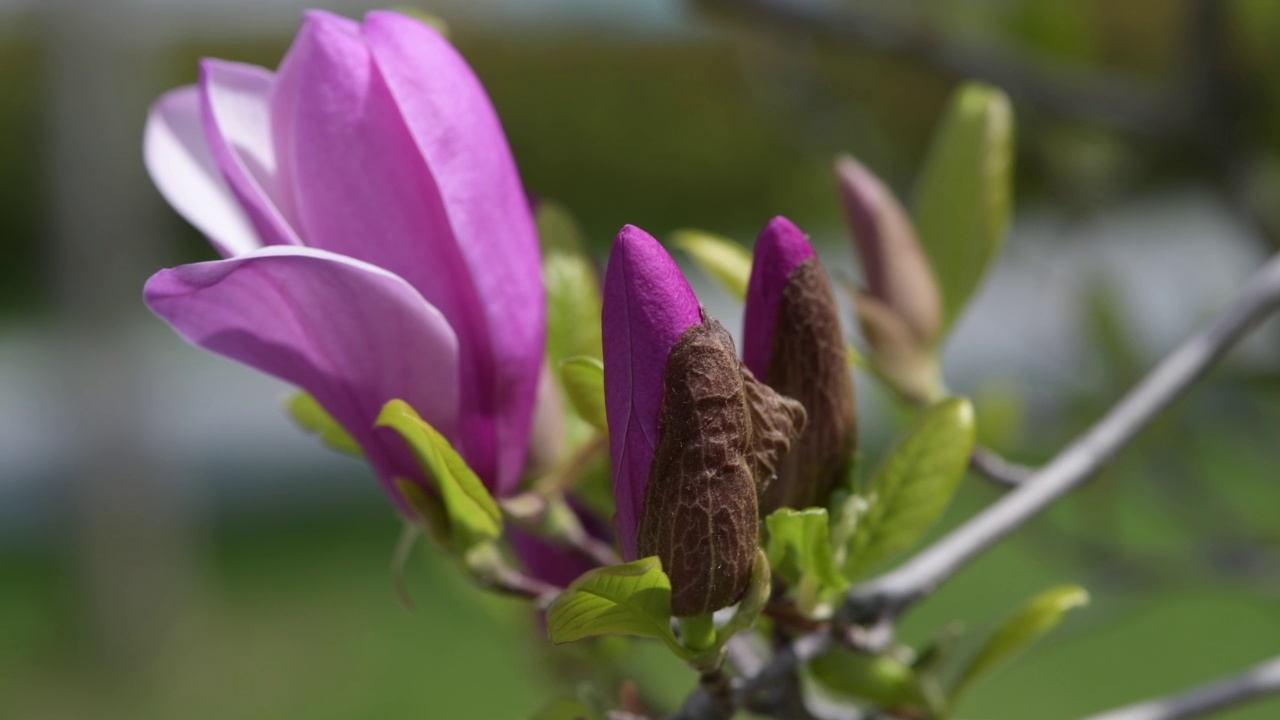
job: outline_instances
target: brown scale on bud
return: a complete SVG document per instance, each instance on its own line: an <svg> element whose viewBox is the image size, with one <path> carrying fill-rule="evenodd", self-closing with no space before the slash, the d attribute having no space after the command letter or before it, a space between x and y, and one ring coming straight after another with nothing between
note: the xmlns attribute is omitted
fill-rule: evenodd
<svg viewBox="0 0 1280 720"><path fill-rule="evenodd" d="M765 515L781 507L802 508L825 505L832 491L846 479L856 443L856 411L854 390L832 287L816 258L810 258L796 267L790 275L778 306L767 374L764 380L774 390L801 403L808 413L807 427L794 444L793 451L781 458L775 481L766 488L761 500Z"/></svg>
<svg viewBox="0 0 1280 720"><path fill-rule="evenodd" d="M703 323L691 326L673 348L665 368L665 386L654 459L647 480L637 544L641 556L658 555L672 583L672 614L683 617L707 614L737 602L748 583L758 543L758 493L805 424L805 408L756 381L737 358L732 339L719 323L703 313Z"/></svg>

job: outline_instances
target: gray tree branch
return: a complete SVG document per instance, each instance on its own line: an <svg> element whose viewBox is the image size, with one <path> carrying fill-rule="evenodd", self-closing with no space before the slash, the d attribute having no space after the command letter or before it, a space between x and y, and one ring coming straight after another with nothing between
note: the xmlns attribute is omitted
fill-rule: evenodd
<svg viewBox="0 0 1280 720"><path fill-rule="evenodd" d="M1280 656L1259 664L1238 675L1218 680L1177 694L1151 700L1090 716L1085 720L1180 720L1197 717L1280 693Z"/></svg>
<svg viewBox="0 0 1280 720"><path fill-rule="evenodd" d="M993 504L892 571L852 591L844 606L846 620L859 624L890 619L927 594L986 549L1022 525L1068 491L1074 489L1099 470L1150 421L1187 390L1245 334L1280 305L1280 255L1276 255L1246 281L1234 301L1163 360L1091 428L1040 469Z"/></svg>
<svg viewBox="0 0 1280 720"><path fill-rule="evenodd" d="M958 79L981 79L999 86L1015 98L1061 118L1069 118L1150 136L1185 136L1194 124L1196 111L1186 100L1185 93L1113 71L1086 73L1003 49L961 41L928 24L898 19L849 3L838 5L800 0L693 0L694 5L713 13L756 22L760 26L864 48L886 55L920 62Z"/></svg>

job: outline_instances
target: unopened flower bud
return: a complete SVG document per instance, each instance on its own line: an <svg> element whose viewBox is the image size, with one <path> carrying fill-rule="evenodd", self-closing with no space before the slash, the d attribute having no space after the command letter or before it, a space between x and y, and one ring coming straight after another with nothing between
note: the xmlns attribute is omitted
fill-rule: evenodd
<svg viewBox="0 0 1280 720"><path fill-rule="evenodd" d="M672 584L672 612L679 617L708 614L738 601L750 579L758 542L758 493L761 482L770 476L804 425L804 408L761 384L738 362L731 337L718 323L701 312L693 293L667 253L651 236L629 225L618 236L607 268L603 314L603 340L606 394L619 538L625 559L657 555Z"/></svg>
<svg viewBox="0 0 1280 720"><path fill-rule="evenodd" d="M913 225L892 193L878 178L852 157L845 155L836 159L835 170L846 215L865 274L866 295L898 316L922 346L930 346L936 341L942 325L942 307L937 283L919 242Z"/></svg>
<svg viewBox="0 0 1280 720"><path fill-rule="evenodd" d="M856 408L852 378L848 368L838 309L830 282L804 234L786 218L777 217L766 226L757 240L745 311L744 330L744 362L748 368L778 393L799 401L807 412L808 423L791 452L781 459L776 478L766 486L760 502L765 515L780 507L801 508L824 505L832 490L846 479L856 443Z"/></svg>

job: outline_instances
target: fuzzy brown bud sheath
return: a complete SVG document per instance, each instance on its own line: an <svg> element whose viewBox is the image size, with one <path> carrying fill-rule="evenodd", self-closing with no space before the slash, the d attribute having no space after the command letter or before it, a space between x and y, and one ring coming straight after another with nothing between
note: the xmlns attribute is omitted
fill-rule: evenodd
<svg viewBox="0 0 1280 720"><path fill-rule="evenodd" d="M856 443L856 411L854 389L848 366L838 310L830 282L804 234L786 218L777 217L764 228L756 244L744 320L744 361L747 367L778 393L799 401L807 410L808 424L791 452L780 460L776 478L765 487L760 508L765 515L781 507L801 508L824 505L832 490L846 480Z"/></svg>
<svg viewBox="0 0 1280 720"><path fill-rule="evenodd" d="M657 443L645 493L639 531L639 554L659 556L672 583L672 613L678 617L705 615L737 602L748 584L759 539L757 494L761 483L774 474L775 467L805 423L804 407L761 384L738 361L732 339L719 323L704 314L702 323L689 327L675 345L667 361Z"/></svg>

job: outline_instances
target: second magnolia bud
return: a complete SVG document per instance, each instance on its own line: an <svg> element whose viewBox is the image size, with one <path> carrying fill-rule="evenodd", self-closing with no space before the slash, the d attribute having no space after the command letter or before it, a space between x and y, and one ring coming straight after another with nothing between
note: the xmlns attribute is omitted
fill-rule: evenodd
<svg viewBox="0 0 1280 720"><path fill-rule="evenodd" d="M782 458L773 481L767 485L761 500L765 515L781 507L801 508L825 505L830 492L846 480L856 443L856 413L854 389L848 366L838 310L830 283L805 235L786 218L777 217L766 226L757 241L747 299L744 332L744 360L748 368L780 394L799 400L808 414L808 425L790 454Z"/></svg>

